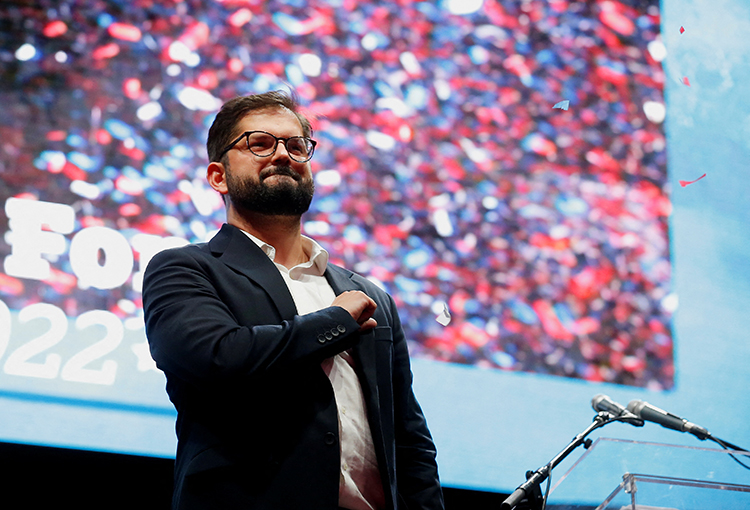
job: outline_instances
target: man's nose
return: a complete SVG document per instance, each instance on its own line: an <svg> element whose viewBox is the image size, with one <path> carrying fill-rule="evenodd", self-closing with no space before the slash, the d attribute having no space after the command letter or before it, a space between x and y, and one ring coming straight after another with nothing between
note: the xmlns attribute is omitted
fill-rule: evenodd
<svg viewBox="0 0 750 510"><path fill-rule="evenodd" d="M285 140L277 140L277 146L272 159L275 160L278 158L281 158L287 160L292 160L287 149Z"/></svg>

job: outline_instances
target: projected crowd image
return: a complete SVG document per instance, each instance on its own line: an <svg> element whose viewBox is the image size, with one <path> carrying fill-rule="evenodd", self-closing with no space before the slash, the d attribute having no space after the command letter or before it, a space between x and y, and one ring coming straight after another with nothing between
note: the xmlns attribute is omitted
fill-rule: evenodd
<svg viewBox="0 0 750 510"><path fill-rule="evenodd" d="M668 220L671 209L666 167L663 49L657 0L512 0L355 2L350 0L278 1L83 0L3 5L0 35L0 232L0 321L26 323L40 316L103 324L108 332L124 330L124 341L71 368L64 358L45 365L30 354L16 355L28 339L0 334L0 368L11 374L113 384L119 374L107 360L142 344L141 278L149 258L161 248L208 240L226 219L222 199L205 182L207 131L220 104L234 96L280 89L295 90L310 117L319 143L312 161L317 195L303 221L304 231L329 250L333 261L371 278L395 297L413 356L498 370L521 371L658 389L673 388L672 296ZM74 336L72 332L35 352L52 354ZM452 320L445 326L435 320L446 304Z"/></svg>

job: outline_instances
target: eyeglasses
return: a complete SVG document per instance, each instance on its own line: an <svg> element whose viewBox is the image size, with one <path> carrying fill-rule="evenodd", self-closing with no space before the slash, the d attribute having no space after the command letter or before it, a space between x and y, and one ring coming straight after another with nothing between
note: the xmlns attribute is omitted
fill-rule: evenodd
<svg viewBox="0 0 750 510"><path fill-rule="evenodd" d="M288 138L279 137L263 131L246 131L232 142L223 150L219 156L219 160L231 149L244 138L247 140L247 149L255 155L261 157L270 157L275 153L278 146L279 141L283 141L285 145L287 152L292 160L301 163L307 162L312 158L317 142L309 137L299 136L288 137Z"/></svg>

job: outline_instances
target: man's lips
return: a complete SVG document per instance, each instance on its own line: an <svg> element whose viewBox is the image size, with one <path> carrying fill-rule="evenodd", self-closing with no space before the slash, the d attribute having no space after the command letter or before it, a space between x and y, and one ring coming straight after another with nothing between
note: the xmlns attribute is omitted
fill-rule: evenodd
<svg viewBox="0 0 750 510"><path fill-rule="evenodd" d="M270 177L275 176L286 176L298 181L302 178L300 175L290 169L287 169L282 167L282 168L271 169L263 172L261 175L261 179L264 180Z"/></svg>

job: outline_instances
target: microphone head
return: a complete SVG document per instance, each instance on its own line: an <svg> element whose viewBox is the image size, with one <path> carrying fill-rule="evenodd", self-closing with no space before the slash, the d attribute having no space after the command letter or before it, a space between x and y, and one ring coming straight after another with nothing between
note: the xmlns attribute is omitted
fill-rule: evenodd
<svg viewBox="0 0 750 510"><path fill-rule="evenodd" d="M598 407L600 403L604 400L608 398L606 395L600 394L598 394L593 397L591 401L591 405L594 410L599 411Z"/></svg>
<svg viewBox="0 0 750 510"><path fill-rule="evenodd" d="M629 409L614 401L608 396L603 394L599 394L592 398L591 404L594 410L598 412L605 412L610 414L615 420L624 422L639 427L644 425L643 421L640 416L633 412Z"/></svg>
<svg viewBox="0 0 750 510"><path fill-rule="evenodd" d="M627 408L628 411L639 417L641 416L641 412L643 408L647 403L641 400L633 400L628 403Z"/></svg>

